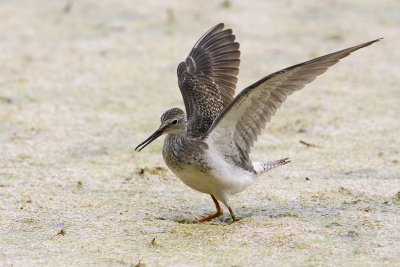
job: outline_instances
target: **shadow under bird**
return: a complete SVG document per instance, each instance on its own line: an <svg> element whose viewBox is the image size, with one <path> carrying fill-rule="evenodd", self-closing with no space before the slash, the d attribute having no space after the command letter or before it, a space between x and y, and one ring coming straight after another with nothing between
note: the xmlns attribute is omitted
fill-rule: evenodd
<svg viewBox="0 0 400 267"><path fill-rule="evenodd" d="M162 155L169 169L184 183L193 189L210 195L216 206L216 213L201 219L196 222L205 222L220 216L224 213L218 201L221 201L228 209L233 221L237 220L229 203L230 196L242 191L252 184L256 176L289 162L288 158L267 162L252 162L249 155L255 141L277 110L290 94L301 89L341 59L360 49L380 40L378 39L329 54L286 68L265 77L246 88L234 97L240 61L239 43L235 39L231 29L224 29L224 24L220 23L212 28L199 39L184 62L180 63L177 70L178 83L184 102L186 113L180 108L173 108L162 114L160 127L147 139L137 146L135 150L141 150L161 135L166 134Z"/></svg>

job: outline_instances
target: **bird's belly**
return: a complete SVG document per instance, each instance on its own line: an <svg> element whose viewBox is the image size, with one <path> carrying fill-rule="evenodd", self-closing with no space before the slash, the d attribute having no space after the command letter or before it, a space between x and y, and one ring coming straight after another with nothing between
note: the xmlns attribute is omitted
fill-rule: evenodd
<svg viewBox="0 0 400 267"><path fill-rule="evenodd" d="M213 176L208 173L203 172L194 166L186 166L181 169L177 170L171 169L178 178L186 185L197 191L204 193L210 194L214 194L217 187L218 189L217 179Z"/></svg>
<svg viewBox="0 0 400 267"><path fill-rule="evenodd" d="M195 165L187 165L178 169L170 168L173 173L185 184L193 189L204 193L216 195L232 195L241 192L251 184L253 180L253 174L229 164L227 162L213 158L213 162L209 162L210 169L206 171L202 168Z"/></svg>

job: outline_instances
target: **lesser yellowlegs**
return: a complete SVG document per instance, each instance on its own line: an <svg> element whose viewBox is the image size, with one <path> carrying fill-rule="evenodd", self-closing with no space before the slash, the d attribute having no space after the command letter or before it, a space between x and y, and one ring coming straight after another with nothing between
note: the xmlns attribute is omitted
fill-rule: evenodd
<svg viewBox="0 0 400 267"><path fill-rule="evenodd" d="M246 88L234 97L240 61L239 43L237 43L231 29L224 29L222 22L206 32L195 45L184 62L180 63L177 70L178 84L184 101L186 112L178 108L173 108L165 112L161 117L161 126L147 139L135 148L140 151L160 135L167 134L164 142L163 155L165 161L170 170L188 186L195 190L211 195L217 210L215 214L202 218L197 222L204 222L220 216L223 212L218 201L222 202L228 209L234 222L236 218L229 204L229 198L233 195L246 189L253 181L255 176L289 162L288 158L264 163L258 162L252 163L249 153L262 129L289 95L296 91L301 89L341 59L353 52L380 40L378 39L323 56L292 66L269 75Z"/></svg>

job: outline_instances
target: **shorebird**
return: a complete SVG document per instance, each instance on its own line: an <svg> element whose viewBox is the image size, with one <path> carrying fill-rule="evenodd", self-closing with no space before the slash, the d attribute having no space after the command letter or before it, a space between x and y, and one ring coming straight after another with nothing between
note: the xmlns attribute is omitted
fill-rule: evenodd
<svg viewBox="0 0 400 267"><path fill-rule="evenodd" d="M265 77L244 89L234 98L240 61L239 43L235 39L231 29L224 29L224 24L220 23L209 30L199 39L184 62L180 63L177 69L178 83L184 102L186 113L180 108L171 108L161 115L161 126L149 137L134 149L140 151L161 135L166 134L162 153L164 160L171 171L185 184L193 189L210 195L216 207L216 213L198 220L197 222L209 221L222 215L223 211L219 203L220 200L228 209L233 221L237 220L229 203L231 196L244 190L252 183L257 175L288 163L288 158L266 162L252 162L249 155L255 141L277 110L290 94L301 89L341 59L353 52L381 40L377 39L329 54L280 70Z"/></svg>

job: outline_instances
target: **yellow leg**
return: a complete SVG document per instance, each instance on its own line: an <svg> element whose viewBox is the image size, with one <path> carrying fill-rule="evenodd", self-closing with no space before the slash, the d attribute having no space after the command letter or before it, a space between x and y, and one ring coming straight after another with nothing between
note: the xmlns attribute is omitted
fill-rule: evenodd
<svg viewBox="0 0 400 267"><path fill-rule="evenodd" d="M237 222L238 220L235 216L233 212L233 211L229 205L228 208L228 209L232 218L232 219L235 223L236 220Z"/></svg>
<svg viewBox="0 0 400 267"><path fill-rule="evenodd" d="M223 211L220 206L216 198L212 195L211 196L211 197L215 204L217 211L216 213L209 216L203 218L197 221L197 223L201 223L204 222L209 221L222 215L223 215ZM231 210L230 211L231 213ZM232 213L231 214L232 216Z"/></svg>

